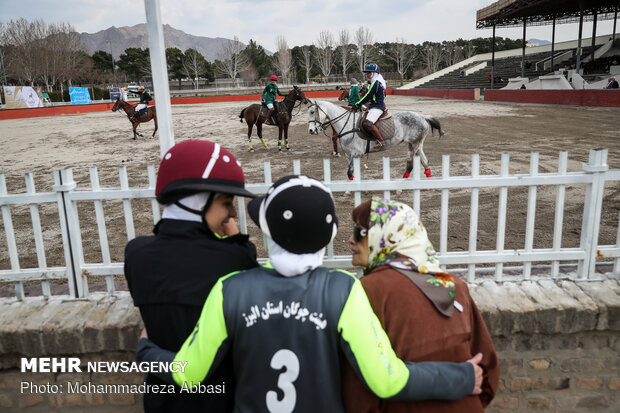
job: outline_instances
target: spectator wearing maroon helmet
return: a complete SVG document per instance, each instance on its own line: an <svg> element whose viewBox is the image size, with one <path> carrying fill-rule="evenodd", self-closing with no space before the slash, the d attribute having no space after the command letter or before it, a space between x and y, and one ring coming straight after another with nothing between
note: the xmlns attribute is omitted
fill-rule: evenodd
<svg viewBox="0 0 620 413"><path fill-rule="evenodd" d="M208 141L188 140L175 145L164 156L159 167L155 193L159 202L164 205L162 219L156 224L153 236L141 236L130 241L125 250L125 275L134 303L139 309L150 338L163 348L177 352L198 321L205 300L218 278L233 271L249 269L256 266L256 249L246 234L240 234L234 219L237 215L234 204L234 196L254 197L244 187L245 178L240 164L232 154L218 144ZM192 394L188 393L164 394L144 393L144 409L146 413L165 412L232 411L234 388L232 361L228 357L211 379L202 384L224 385L226 390L223 394ZM146 382L153 385L164 384L159 378L148 374Z"/></svg>
<svg viewBox="0 0 620 413"><path fill-rule="evenodd" d="M272 114L274 117L277 115L277 108L275 104L276 100L276 94L280 96L286 96L279 91L277 84L278 79L276 75L272 75L270 79L270 83L265 87L261 96L261 100L266 107L268 108L268 112L266 118L267 122L274 124L276 123L271 119Z"/></svg>

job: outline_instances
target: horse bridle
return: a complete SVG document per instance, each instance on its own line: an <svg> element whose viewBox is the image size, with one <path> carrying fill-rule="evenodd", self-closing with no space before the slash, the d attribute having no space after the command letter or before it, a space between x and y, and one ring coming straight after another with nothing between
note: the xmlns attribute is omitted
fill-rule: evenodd
<svg viewBox="0 0 620 413"><path fill-rule="evenodd" d="M348 115L348 116L343 126L337 134L338 139L350 133L354 133L360 131L353 128L352 130L342 133L347 124L350 117L354 112L346 111L340 115L332 119L330 119L329 115L316 103L310 101L310 107L315 106L317 107L317 111L315 111L315 118L312 122L316 124L319 124L324 134L327 136L326 131L325 133L326 126L331 126L335 130L333 123ZM320 119L318 114L318 110L320 110L324 114L327 121L323 123L320 122Z"/></svg>

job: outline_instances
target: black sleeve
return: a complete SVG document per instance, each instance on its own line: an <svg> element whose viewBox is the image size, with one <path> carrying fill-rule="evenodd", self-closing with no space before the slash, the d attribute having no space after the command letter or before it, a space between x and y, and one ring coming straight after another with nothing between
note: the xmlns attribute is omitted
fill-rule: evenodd
<svg viewBox="0 0 620 413"><path fill-rule="evenodd" d="M398 393L389 399L396 400L459 400L468 395L472 392L475 386L475 377L473 365L469 363L433 362L420 362L416 363L406 362L407 367L410 372L410 376L408 384ZM463 381L463 377L468 378Z"/></svg>
<svg viewBox="0 0 620 413"><path fill-rule="evenodd" d="M148 339L144 338L140 340L136 349L136 358L138 362L144 362L161 361L169 363L173 361L176 354L175 353L161 348ZM172 377L172 372L149 373L170 384L176 384Z"/></svg>

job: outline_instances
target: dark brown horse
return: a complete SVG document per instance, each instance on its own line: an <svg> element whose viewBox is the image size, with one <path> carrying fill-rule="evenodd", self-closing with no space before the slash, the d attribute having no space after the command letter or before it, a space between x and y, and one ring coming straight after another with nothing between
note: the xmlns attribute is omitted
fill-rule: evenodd
<svg viewBox="0 0 620 413"><path fill-rule="evenodd" d="M279 131L278 138L278 150L282 151L282 137L284 133L286 151L290 149L288 142L288 129L292 116L292 112L295 106L296 100L307 104L308 100L299 87L293 85L293 88L282 101L275 103L277 106L277 114L271 117L276 121L274 126L278 126ZM239 116L241 122L245 121L248 126L249 151L254 152L251 137L253 128L256 124L257 133L265 149L267 146L262 136L262 126L264 122L267 125L273 125L271 122L267 123L266 120L267 108L259 104L252 104L242 110Z"/></svg>
<svg viewBox="0 0 620 413"><path fill-rule="evenodd" d="M114 105L111 110L115 112L120 108L120 109L124 110L133 127L134 141L137 135L143 137L143 135L136 131L137 126L141 123L147 122L153 119L155 124L155 128L152 136L153 138L158 128L157 124L156 107L154 106L148 107L148 110L146 112L142 111L140 115L135 118L133 121L130 117L134 114L135 108L134 106L123 100L117 99Z"/></svg>

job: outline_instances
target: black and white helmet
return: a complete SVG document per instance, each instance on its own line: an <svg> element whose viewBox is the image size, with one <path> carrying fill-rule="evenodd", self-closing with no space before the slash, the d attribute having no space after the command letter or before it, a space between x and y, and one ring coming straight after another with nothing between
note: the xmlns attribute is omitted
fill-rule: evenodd
<svg viewBox="0 0 620 413"><path fill-rule="evenodd" d="M265 196L253 199L248 205L249 215L262 231L281 247L294 254L303 254L314 253L322 249L333 239L337 232L338 222L335 212L334 201L330 190L318 180L302 175L292 175L281 178L272 185Z"/></svg>

